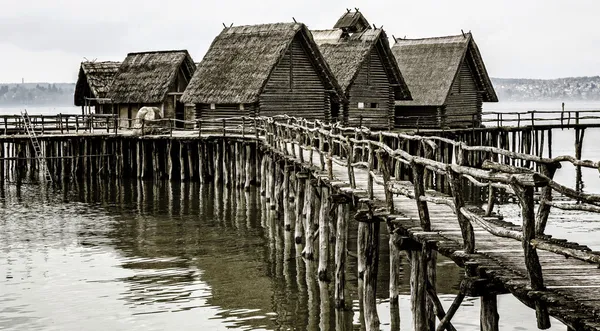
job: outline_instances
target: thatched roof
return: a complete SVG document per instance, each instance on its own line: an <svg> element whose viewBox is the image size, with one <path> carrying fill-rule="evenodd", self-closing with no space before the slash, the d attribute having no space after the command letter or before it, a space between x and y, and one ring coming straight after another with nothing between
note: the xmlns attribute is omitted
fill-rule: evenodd
<svg viewBox="0 0 600 331"><path fill-rule="evenodd" d="M80 106L85 105L85 97L98 98L105 98L110 84L118 70L121 63L111 61L99 62L87 61L81 63L77 82L74 95L74 102L75 106Z"/></svg>
<svg viewBox="0 0 600 331"><path fill-rule="evenodd" d="M347 12L342 15L338 20L334 26L334 29L341 29L348 32L361 32L366 29L370 29L370 25L362 13L358 10L354 11L347 10Z"/></svg>
<svg viewBox="0 0 600 331"><path fill-rule="evenodd" d="M333 29L331 30L316 30L312 31L314 39L343 90L346 94L351 87L361 68L363 63L368 59L371 52L374 48L378 48L379 52L382 56L382 63L390 78L390 83L394 86L398 100L411 100L411 95L392 53L385 32L381 29L370 29L357 33L349 34L339 29Z"/></svg>
<svg viewBox="0 0 600 331"><path fill-rule="evenodd" d="M192 59L186 50L174 50L172 51L157 51L134 53L129 53L121 65L108 94L114 103L159 103L164 100L169 89L175 81L179 72L182 72L185 78L189 80L193 74L196 67Z"/></svg>
<svg viewBox="0 0 600 331"><path fill-rule="evenodd" d="M299 36L310 50L317 66L317 71L322 77L327 88L336 92L335 98L344 98L340 88L313 40L310 32L303 23L277 23L248 26L239 26L226 28L215 38L182 97L182 102L191 103L208 103L223 104L256 103L273 70L295 38Z"/></svg>
<svg viewBox="0 0 600 331"><path fill-rule="evenodd" d="M480 53L470 32L463 35L410 40L406 39L397 39L392 49L401 70L412 94L413 101L397 101L395 105L432 106L440 106L444 105L449 94L453 82L458 73L461 64L465 61L469 61L475 74L475 80L484 102L497 102L498 100Z"/></svg>

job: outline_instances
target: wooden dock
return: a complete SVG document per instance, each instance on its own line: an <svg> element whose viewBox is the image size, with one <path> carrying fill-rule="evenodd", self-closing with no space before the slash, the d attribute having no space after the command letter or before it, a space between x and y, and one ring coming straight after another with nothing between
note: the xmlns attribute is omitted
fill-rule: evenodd
<svg viewBox="0 0 600 331"><path fill-rule="evenodd" d="M44 134L39 138L53 176L64 178L74 175L213 181L218 185L260 186L271 207L279 213L285 229L292 232L306 259L318 259L317 277L323 282L334 281L336 307L345 308L345 280L349 221L358 221L358 275L362 321L368 330L379 329L375 298L379 253L381 225L388 229L390 248L390 297L393 331L398 325L399 254L406 254L411 263L411 289L414 330L454 330L451 321L465 296L481 297L481 330L498 330L497 294L510 293L535 310L539 329L549 328L551 315L566 324L570 330L600 330L600 255L585 246L548 236L545 229L549 214L558 209L600 213L600 195L584 192L581 185L572 189L552 180L555 172L564 162L573 164L581 177L581 168L599 169L600 162L581 160L581 143L585 127L576 127L576 156L551 156L551 134L525 127L515 136L509 130L481 129L466 131L430 131L420 135L412 133L379 132L282 116L275 118L260 117L235 119L236 125L228 126L225 120L205 131L195 122L196 131L173 131L174 124L166 134L132 135L131 131L78 134ZM12 172L26 169L39 170L26 135L13 135L0 138L0 182ZM466 271L454 304L445 312L436 294L436 254L447 256ZM509 197L516 199L521 210L522 227L508 222L495 212L495 205ZM564 197L558 202L552 199L557 193ZM351 206L357 212L351 217Z"/></svg>

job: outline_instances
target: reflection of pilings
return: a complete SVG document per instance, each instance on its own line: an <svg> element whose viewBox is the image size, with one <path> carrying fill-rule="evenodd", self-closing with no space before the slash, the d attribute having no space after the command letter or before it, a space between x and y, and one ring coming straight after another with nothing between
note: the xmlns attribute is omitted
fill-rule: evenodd
<svg viewBox="0 0 600 331"><path fill-rule="evenodd" d="M390 228L389 246L390 272L389 288L390 312L390 317L391 323L390 329L393 331L400 330L400 321L399 298L398 300L401 281L401 257L399 247L401 238L397 233L393 232L393 228Z"/></svg>
<svg viewBox="0 0 600 331"><path fill-rule="evenodd" d="M328 283L323 281L319 281L320 306L320 320L319 325L321 331L329 330L331 323L331 302L328 287Z"/></svg>
<svg viewBox="0 0 600 331"><path fill-rule="evenodd" d="M308 321L307 330L318 330L318 317L320 306L319 308L318 291L316 277L315 278L316 270L316 262L311 260L305 260L306 268L306 272L305 276L307 284L308 300Z"/></svg>

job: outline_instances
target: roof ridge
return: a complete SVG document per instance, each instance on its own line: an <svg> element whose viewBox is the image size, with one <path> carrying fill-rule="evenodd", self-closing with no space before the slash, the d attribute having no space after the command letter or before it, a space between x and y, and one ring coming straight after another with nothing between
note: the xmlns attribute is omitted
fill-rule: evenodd
<svg viewBox="0 0 600 331"><path fill-rule="evenodd" d="M132 55L147 54L155 54L174 53L187 53L189 52L185 49L180 49L178 50L165 50L149 51L131 52L126 55L128 56Z"/></svg>
<svg viewBox="0 0 600 331"><path fill-rule="evenodd" d="M443 39L447 39L459 37L464 37L464 39L468 39L471 34L471 32L467 32L467 33L455 35L437 36L433 37L413 38L396 38L395 40L396 42L401 41L415 41L426 40Z"/></svg>

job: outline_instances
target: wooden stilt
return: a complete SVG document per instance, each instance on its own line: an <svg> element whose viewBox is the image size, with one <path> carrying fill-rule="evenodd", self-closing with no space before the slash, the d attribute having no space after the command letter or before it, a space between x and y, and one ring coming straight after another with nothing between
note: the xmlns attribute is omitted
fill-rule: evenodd
<svg viewBox="0 0 600 331"><path fill-rule="evenodd" d="M499 321L499 315L497 309L497 299L496 295L490 294L481 297L480 322L480 331L498 331L499 329L498 325Z"/></svg>
<svg viewBox="0 0 600 331"><path fill-rule="evenodd" d="M304 227L304 213L305 191L305 184L308 177L305 173L301 172L296 172L296 186L295 209L296 213L295 226L295 244L302 244L302 239Z"/></svg>
<svg viewBox="0 0 600 331"><path fill-rule="evenodd" d="M324 185L321 189L321 201L318 226L319 230L319 254L318 277L320 281L325 281L329 280L328 270L329 254L329 224L328 220L330 203L329 198L329 188Z"/></svg>
<svg viewBox="0 0 600 331"><path fill-rule="evenodd" d="M335 307L339 309L344 309L346 304L345 299L345 274L347 254L348 227L349 209L349 205L345 203L340 203L337 207L337 230L335 252L335 268L336 266L335 275Z"/></svg>

